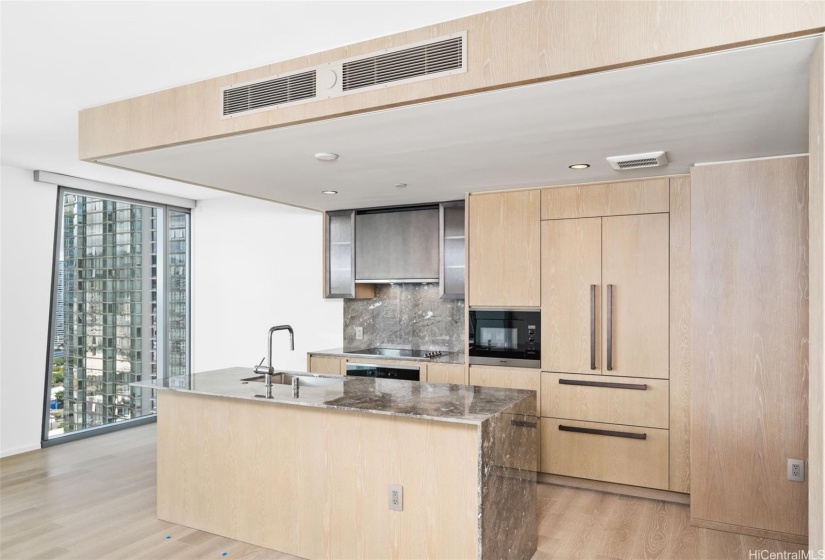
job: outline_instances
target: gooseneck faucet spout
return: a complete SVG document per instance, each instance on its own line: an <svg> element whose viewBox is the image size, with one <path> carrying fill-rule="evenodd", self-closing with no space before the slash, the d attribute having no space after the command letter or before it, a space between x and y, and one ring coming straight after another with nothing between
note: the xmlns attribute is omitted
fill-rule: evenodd
<svg viewBox="0 0 825 560"><path fill-rule="evenodd" d="M274 369L272 356L273 344L272 346L273 333L282 330L288 330L290 337L290 350L294 350L294 333L293 328L289 325L279 325L270 327L268 335L268 365L266 366L259 365L254 367L253 370L256 374L265 374L266 398L272 398L272 376L274 373Z"/></svg>

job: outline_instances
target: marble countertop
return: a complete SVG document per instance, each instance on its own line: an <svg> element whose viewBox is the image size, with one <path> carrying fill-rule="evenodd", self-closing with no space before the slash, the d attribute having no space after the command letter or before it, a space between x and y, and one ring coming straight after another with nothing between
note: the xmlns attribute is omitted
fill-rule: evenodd
<svg viewBox="0 0 825 560"><path fill-rule="evenodd" d="M464 364L464 353L450 353L434 358L412 357L402 357L380 356L372 354L359 354L356 352L346 352L340 347L326 350L310 351L308 353L314 356L325 356L343 358L355 358L367 360L385 360L450 364Z"/></svg>
<svg viewBox="0 0 825 560"><path fill-rule="evenodd" d="M235 367L189 375L190 387L186 388L186 378L171 378L157 381L132 383L132 386L222 397L244 399L267 403L328 408L478 425L502 412L521 413L532 410L534 416L536 395L533 391L384 379L312 374L301 372L284 372L290 375L341 380L324 386L301 386L298 398L293 398L291 385L272 384L272 399L256 397L266 391L263 383L242 380L256 376L249 367Z"/></svg>

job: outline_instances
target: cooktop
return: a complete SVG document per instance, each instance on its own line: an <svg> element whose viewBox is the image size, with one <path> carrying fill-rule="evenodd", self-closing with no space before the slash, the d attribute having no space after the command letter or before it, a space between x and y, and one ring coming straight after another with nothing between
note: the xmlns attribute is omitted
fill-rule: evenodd
<svg viewBox="0 0 825 560"><path fill-rule="evenodd" d="M435 358L447 354L449 352L421 350L387 348L369 348L365 349L345 352L346 353L362 355L373 355L386 357L409 358Z"/></svg>

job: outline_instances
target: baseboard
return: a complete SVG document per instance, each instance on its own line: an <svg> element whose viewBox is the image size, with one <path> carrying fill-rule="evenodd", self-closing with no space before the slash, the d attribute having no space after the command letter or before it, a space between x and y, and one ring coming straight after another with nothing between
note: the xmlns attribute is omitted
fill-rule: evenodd
<svg viewBox="0 0 825 560"><path fill-rule="evenodd" d="M42 444L38 443L34 444L12 449L0 451L0 458L8 457L40 449Z"/></svg>
<svg viewBox="0 0 825 560"><path fill-rule="evenodd" d="M693 526L727 532L747 535L757 537L806 545L808 544L808 537L803 535L790 534L781 532L749 527L735 525L718 522L699 519L691 517L690 524Z"/></svg>
<svg viewBox="0 0 825 560"><path fill-rule="evenodd" d="M668 491L600 481L542 473L538 473L538 482L590 490L594 490L603 492L664 501L689 505L691 495Z"/></svg>

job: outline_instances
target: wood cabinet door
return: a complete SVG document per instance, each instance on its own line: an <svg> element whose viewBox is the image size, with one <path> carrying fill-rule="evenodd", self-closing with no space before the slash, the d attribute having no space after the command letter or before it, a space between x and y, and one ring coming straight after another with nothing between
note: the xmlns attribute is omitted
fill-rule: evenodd
<svg viewBox="0 0 825 560"><path fill-rule="evenodd" d="M602 373L609 375L658 378L669 378L669 216L665 214L602 217L602 275L603 289L602 306L603 310L602 333L603 338Z"/></svg>
<svg viewBox="0 0 825 560"><path fill-rule="evenodd" d="M536 392L536 415L540 416L541 371L536 369L490 366L470 366L469 371L469 385L506 388L513 389L531 390Z"/></svg>
<svg viewBox="0 0 825 560"><path fill-rule="evenodd" d="M465 385L465 365L461 364L445 364L431 363L427 365L427 382L432 383L444 383Z"/></svg>
<svg viewBox="0 0 825 560"><path fill-rule="evenodd" d="M542 349L542 370L569 373L601 373L600 347L601 249L602 226L600 218L583 218L546 221L542 222Z"/></svg>
<svg viewBox="0 0 825 560"><path fill-rule="evenodd" d="M786 480L787 459L806 459L808 451L809 316L808 157L785 157L692 167L691 171L692 335L691 382L691 514L692 520L783 533L778 539L799 541L808 532L807 483Z"/></svg>
<svg viewBox="0 0 825 560"><path fill-rule="evenodd" d="M535 190L473 195L469 196L469 240L469 305L479 307L538 307L540 303L540 271L541 265L540 242L540 190Z"/></svg>
<svg viewBox="0 0 825 560"><path fill-rule="evenodd" d="M343 360L332 357L310 356L309 363L308 372L312 373L342 375L342 366Z"/></svg>

